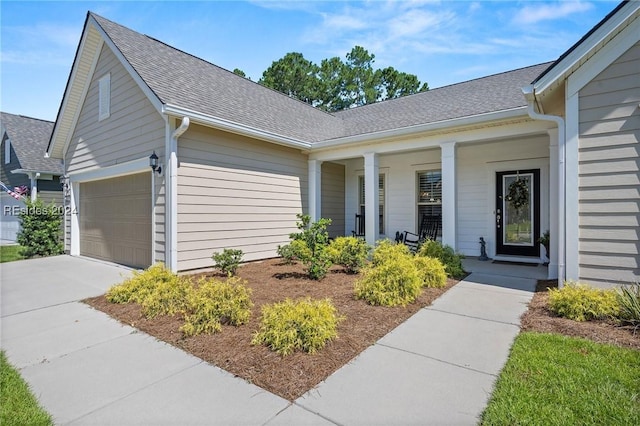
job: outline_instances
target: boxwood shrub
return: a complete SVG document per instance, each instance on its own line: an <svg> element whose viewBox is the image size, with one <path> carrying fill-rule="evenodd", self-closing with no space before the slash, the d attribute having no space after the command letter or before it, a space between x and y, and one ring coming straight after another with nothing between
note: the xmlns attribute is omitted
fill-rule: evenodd
<svg viewBox="0 0 640 426"><path fill-rule="evenodd" d="M618 317L620 309L615 290L594 288L584 284L573 282L568 282L560 289L549 289L549 307L551 311L560 316L577 321L585 321L597 319L605 319Z"/></svg>

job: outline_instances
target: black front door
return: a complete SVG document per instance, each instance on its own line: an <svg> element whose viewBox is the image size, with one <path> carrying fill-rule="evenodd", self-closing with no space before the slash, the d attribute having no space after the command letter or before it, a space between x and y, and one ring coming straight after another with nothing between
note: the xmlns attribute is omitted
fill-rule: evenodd
<svg viewBox="0 0 640 426"><path fill-rule="evenodd" d="M500 172L496 172L496 254L502 255L534 256L539 258L540 248L537 240L540 235L539 201L540 197L540 170L535 168L530 170L519 170Z"/></svg>

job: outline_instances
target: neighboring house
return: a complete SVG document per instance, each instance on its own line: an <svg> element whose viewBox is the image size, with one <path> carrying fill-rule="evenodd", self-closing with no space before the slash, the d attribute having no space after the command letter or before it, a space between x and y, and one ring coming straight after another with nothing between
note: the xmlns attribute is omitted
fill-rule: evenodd
<svg viewBox="0 0 640 426"><path fill-rule="evenodd" d="M27 187L32 200L39 198L48 203L52 201L61 204L63 200L61 183L59 178L64 172L62 162L58 159L44 157L54 126L53 122L23 116L0 112L1 151L0 156L0 181L11 190L17 187ZM2 189L0 208L2 225L0 229L1 234L0 238L5 241L16 241L16 235L19 230L19 220L16 208L24 207L24 202L15 199Z"/></svg>
<svg viewBox="0 0 640 426"><path fill-rule="evenodd" d="M141 267L163 260L175 271L210 267L212 252L228 248L243 249L246 261L272 257L295 229L296 213L332 218L331 236L351 234L357 212L379 220L365 220L366 239L369 243L405 230L416 231L422 214L442 215L441 241L470 257L480 255L479 237L484 237L489 256L498 260L541 263L546 259L536 240L547 229L551 234L549 278L578 279L603 285L639 280L639 220L640 38L639 2L623 3L557 61L519 69L329 115L148 37L89 12L48 150L50 157L64 160L71 185L66 249L73 255L86 255ZM515 186L526 187L527 208L516 209L505 198ZM151 173L149 157L154 151L160 158L162 173Z"/></svg>

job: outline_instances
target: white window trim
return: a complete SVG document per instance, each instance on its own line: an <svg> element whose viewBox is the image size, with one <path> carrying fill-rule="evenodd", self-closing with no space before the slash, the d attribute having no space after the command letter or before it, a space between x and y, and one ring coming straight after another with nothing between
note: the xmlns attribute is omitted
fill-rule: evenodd
<svg viewBox="0 0 640 426"><path fill-rule="evenodd" d="M416 230L419 230L421 223L421 217L419 213L421 206L439 206L442 214L442 188L440 195L440 202L420 202L420 198L419 194L420 190L420 175L424 173L433 173L438 172L440 173L441 181L442 182L442 169L426 169L424 170L420 170L416 172ZM442 231L440 228L439 235L441 235Z"/></svg>
<svg viewBox="0 0 640 426"><path fill-rule="evenodd" d="M99 114L98 121L104 120L110 117L110 106L111 94L110 77L110 73L107 73L98 80L99 95L98 100L98 104Z"/></svg>
<svg viewBox="0 0 640 426"><path fill-rule="evenodd" d="M8 136L5 140L5 153L4 164L10 164L11 160L11 141L9 137Z"/></svg>

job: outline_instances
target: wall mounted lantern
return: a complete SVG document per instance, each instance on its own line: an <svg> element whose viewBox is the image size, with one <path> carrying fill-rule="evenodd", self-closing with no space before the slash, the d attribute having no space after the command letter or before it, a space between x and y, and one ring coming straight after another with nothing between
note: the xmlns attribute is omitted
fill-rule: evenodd
<svg viewBox="0 0 640 426"><path fill-rule="evenodd" d="M149 164L153 172L158 172L156 173L161 174L162 169L158 161L159 159L154 150L153 152L149 158Z"/></svg>

